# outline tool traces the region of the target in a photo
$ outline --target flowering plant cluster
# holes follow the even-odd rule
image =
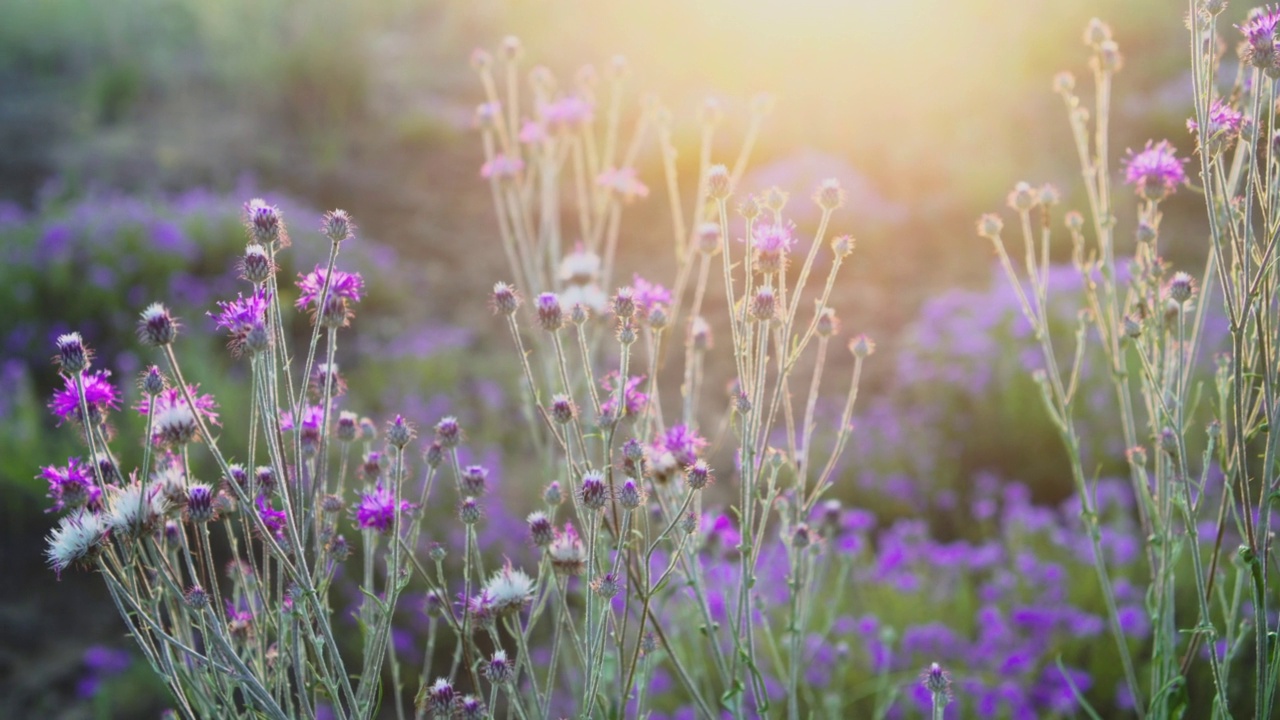
[[[1197,97],[1191,121],[1214,241],[1199,282],[1159,258],[1161,203],[1188,185],[1188,164],[1170,141],[1148,142],[1119,168],[1139,199],[1132,262],[1118,264],[1107,128],[1112,78],[1123,62],[1109,28],[1095,20],[1086,31],[1097,90],[1092,122],[1069,74],[1057,77],[1085,174],[1089,214],[1065,213],[1073,264],[1050,266],[1056,189],[1020,183],[1008,197],[1023,239],[1025,268],[1016,270],[998,215],[981,218],[1022,319],[1008,331],[1039,346],[1039,356],[1019,356],[1065,448],[1075,496],[1058,508],[1035,506],[1025,486],[981,476],[962,494],[906,483],[909,508],[949,511],[975,525],[948,542],[917,518],[890,522],[835,498],[843,477],[868,475],[842,461],[846,450],[911,435],[854,412],[871,338],[851,337],[848,355],[828,357],[841,326],[830,299],[855,242],[827,232],[845,197],[837,181],[822,182],[811,195],[821,217],[811,233],[790,222],[787,193],[735,194],[768,105],[755,102],[747,135],[733,164],[714,164],[720,108],[704,107],[696,183],[680,184],[670,111],[648,100],[628,141],[621,140],[626,63],[616,59],[603,79],[587,68],[566,89],[539,66],[522,85],[523,51],[516,39],[471,58],[487,97],[476,113],[485,155],[479,174],[489,187],[513,284],[496,282],[487,301],[514,344],[526,443],[514,453],[541,493],[521,524],[497,463],[468,453],[465,428],[456,415],[375,422],[357,413],[337,352],[375,280],[339,265],[340,251],[356,242],[353,219],[338,209],[323,218],[328,257],[283,283],[280,267],[291,241],[278,207],[256,199],[243,207],[249,242],[236,267],[243,286],[209,303],[206,322],[246,372],[244,414],[230,412],[190,376],[177,351],[197,317],[180,318],[159,302],[141,309],[135,335],[158,359],[138,377],[141,402],[126,410],[118,384],[78,332],[56,338],[60,382],[48,407],[81,441],[82,453],[39,471],[59,519],[47,549],[55,573],[83,565],[99,572],[139,647],[186,717],[369,718],[385,712],[427,718],[867,716],[1100,717],[1102,702],[1147,718],[1179,718],[1192,706],[1218,717],[1271,717],[1279,667],[1271,560],[1273,477],[1274,318],[1277,166],[1257,137],[1273,123],[1276,12],[1262,9],[1247,21],[1242,69],[1231,92],[1216,92],[1218,3],[1204,3],[1191,15]],[[616,270],[622,210],[651,195],[634,164],[647,139],[657,139],[672,221],[673,283]],[[990,393],[992,367],[966,356],[950,366],[907,354],[904,371]],[[124,411],[143,418],[142,461],[126,464],[112,419]],[[1084,425],[1106,415],[1124,442],[1087,444]],[[310,319],[303,352],[290,352],[289,310]],[[1224,313],[1231,348],[1200,375],[1224,333],[1214,331],[1214,312]],[[341,636],[348,615],[360,629],[358,653]],[[918,453],[921,469],[939,461],[938,451]],[[1063,310],[1064,287],[1085,304]],[[1204,299],[1217,283],[1222,309]],[[1095,466],[1125,477],[1097,480]]]

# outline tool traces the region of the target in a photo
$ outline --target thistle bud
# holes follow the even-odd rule
[[[412,441],[416,433],[411,423],[400,415],[396,415],[394,419],[388,423],[387,434],[387,441],[394,447],[401,450]]]
[[[353,237],[355,226],[347,212],[340,209],[335,209],[326,213],[322,218],[321,231],[336,245]]]
[[[1035,189],[1025,182],[1018,182],[1007,198],[1007,203],[1009,207],[1019,212],[1028,212],[1039,203],[1038,195]]]
[[[560,394],[552,397],[550,412],[552,419],[557,423],[562,425],[570,422],[576,417],[576,407],[573,401],[566,395]]]
[[[563,501],[563,497],[560,485],[558,481],[552,481],[544,490],[543,495],[543,499],[546,504],[553,507],[559,506]]]
[[[859,335],[852,339],[849,345],[850,350],[854,356],[861,359],[869,356],[875,352],[875,343],[871,338],[865,335]]]
[[[357,438],[359,420],[358,415],[349,411],[341,411],[337,420],[336,437],[339,442],[346,443],[352,442]]]
[[[844,202],[845,195],[840,183],[836,178],[829,178],[822,181],[814,195],[814,201],[824,211],[832,211],[841,206]]]
[[[456,418],[452,416],[448,416],[441,419],[435,426],[435,434],[436,440],[440,443],[443,448],[450,449],[457,447],[461,441],[461,430],[458,422]]]
[[[459,509],[459,518],[465,525],[473,525],[478,522],[482,514],[482,509],[477,500],[472,497],[467,497],[461,503]]]
[[[1053,79],[1052,87],[1054,92],[1063,95],[1069,95],[1074,92],[1076,80],[1073,74],[1069,72],[1064,71],[1056,74]]]
[[[61,335],[56,339],[56,345],[58,352],[56,359],[62,371],[70,376],[82,373],[90,367],[93,353],[84,343],[80,334],[74,332]]]
[[[708,196],[713,199],[718,200],[722,200],[728,197],[732,192],[730,175],[728,169],[723,165],[714,165],[708,171],[706,180]]]
[[[580,493],[583,506],[591,510],[599,510],[603,508],[608,500],[609,493],[602,474],[597,471],[585,473],[583,478]]]
[[[632,479],[628,478],[618,491],[617,496],[618,503],[626,510],[633,510],[640,506],[644,500],[644,494]]]
[[[140,341],[147,345],[161,347],[171,344],[176,337],[178,325],[166,307],[160,303],[154,303],[141,312],[137,331]]]
[[[977,232],[979,236],[994,240],[999,238],[1003,227],[1003,223],[999,216],[991,213],[981,215],[977,223]]]
[[[765,286],[758,289],[755,295],[752,299],[750,309],[752,317],[761,322],[767,322],[773,319],[776,314],[776,296],[774,291],[770,286]]]
[[[545,330],[549,332],[558,332],[564,325],[564,313],[559,297],[554,293],[547,292],[539,295],[536,302],[538,323]]]
[[[152,365],[147,368],[140,377],[139,385],[144,394],[151,396],[157,395],[164,391],[167,383],[163,375],[157,366]]]
[[[618,289],[613,298],[612,303],[613,312],[616,317],[623,319],[634,317],[636,310],[636,306],[633,289],[629,287],[623,287]]]
[[[851,254],[855,246],[855,239],[849,235],[840,235],[832,239],[831,245],[833,252],[837,258],[844,258]]]
[[[494,286],[490,299],[490,306],[495,313],[509,316],[515,313],[520,304],[520,298],[514,287],[502,282],[498,282]]]
[[[487,491],[487,484],[488,470],[482,466],[478,465],[470,465],[463,472],[460,479],[461,491],[464,496],[469,497],[479,497],[485,495]]]
[[[821,337],[830,337],[839,333],[840,321],[833,308],[827,307],[822,309],[817,318],[815,324],[815,332]]]
[[[686,483],[691,490],[702,490],[709,484],[711,477],[711,469],[705,461],[699,460],[686,470]]]
[[[1188,273],[1182,272],[1177,272],[1170,281],[1168,287],[1168,296],[1180,303],[1184,303],[1190,299],[1194,295],[1195,289],[1195,283],[1193,278]]]
[[[719,224],[714,222],[705,222],[700,224],[696,230],[697,249],[701,252],[708,255],[712,255],[719,251],[721,244],[721,229]]]
[[[549,546],[554,541],[554,527],[546,514],[540,511],[537,511],[530,514],[527,518],[527,522],[531,538],[535,546],[542,548]]]

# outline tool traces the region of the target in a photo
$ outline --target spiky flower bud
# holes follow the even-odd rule
[[[456,694],[452,685],[446,678],[441,677],[425,690],[423,701],[423,709],[432,713],[436,718],[448,718],[454,714]]]
[[[849,344],[849,348],[853,355],[858,358],[866,358],[875,352],[875,342],[870,338],[862,333],[851,340]]]
[[[461,491],[464,496],[471,497],[480,497],[486,494],[487,490],[487,484],[488,470],[482,466],[478,465],[470,465],[463,471],[460,479]]]
[[[473,695],[465,695],[458,702],[458,715],[463,720],[484,720],[487,716],[487,711],[485,705],[482,700]]]
[[[151,364],[142,374],[139,382],[139,386],[143,393],[149,396],[153,396],[158,395],[165,390],[167,384],[164,376],[157,366]]]
[[[814,198],[815,203],[824,211],[832,211],[841,206],[845,200],[844,191],[838,179],[834,178],[829,178],[822,181],[815,193]]]
[[[1195,289],[1195,282],[1190,274],[1183,272],[1178,272],[1172,278],[1169,283],[1168,290],[1169,297],[1180,303],[1184,303],[1190,299],[1194,295]]]
[[[208,485],[196,484],[189,487],[186,499],[186,515],[189,520],[195,523],[205,523],[215,519],[214,500],[214,494]]]
[[[949,674],[941,668],[939,664],[935,662],[922,674],[922,683],[924,687],[933,697],[933,703],[944,706],[951,700],[951,680]]]
[[[758,289],[751,301],[750,310],[752,317],[761,322],[767,322],[774,319],[777,311],[776,306],[776,295],[772,287],[765,286]]]
[[[1110,27],[1098,18],[1095,17],[1089,20],[1084,33],[1084,44],[1096,47],[1107,41],[1111,40],[1112,36]]]
[[[443,448],[448,449],[456,448],[461,442],[461,430],[456,417],[448,416],[439,420],[435,427],[435,434],[436,440],[440,443]]]
[[[728,197],[732,193],[731,183],[731,179],[729,171],[724,165],[714,165],[708,170],[706,180],[707,191],[710,198],[717,200],[722,200]]]
[[[467,525],[473,525],[478,522],[482,515],[482,509],[475,497],[466,497],[461,503],[459,509],[459,517],[462,522]]]
[[[623,320],[619,325],[617,331],[617,338],[620,344],[624,346],[629,346],[635,342],[637,338],[637,334],[635,326],[630,320]]]
[[[326,550],[330,557],[339,562],[344,562],[350,555],[350,547],[344,536],[338,535],[330,540],[326,545]]]
[[[158,347],[169,345],[176,337],[178,324],[164,305],[160,303],[153,303],[143,310],[140,316],[137,332],[140,341],[147,345]]]
[[[1061,194],[1057,187],[1051,184],[1046,183],[1039,188],[1037,192],[1040,203],[1047,207],[1057,206],[1061,201]]]
[[[1158,232],[1157,228],[1145,220],[1140,220],[1135,231],[1135,239],[1140,243],[1149,243],[1155,241],[1158,236]]]
[[[738,210],[741,215],[749,221],[756,219],[762,213],[762,207],[759,200],[753,196],[749,196],[739,204]]]
[[[190,609],[198,611],[208,607],[210,598],[208,594],[200,585],[192,585],[184,594],[184,604]]]
[[[269,466],[260,466],[255,469],[255,476],[254,478],[257,494],[265,496],[273,493],[276,487],[277,481],[274,469]]]
[[[1007,199],[1007,203],[1009,207],[1019,212],[1027,212],[1033,208],[1039,203],[1039,199],[1037,191],[1027,182],[1018,182],[1010,193]]]
[[[499,282],[494,285],[490,298],[490,305],[495,314],[510,315],[514,314],[520,305],[521,299],[515,288],[505,282]]]
[[[558,332],[564,325],[564,314],[560,299],[555,293],[547,292],[539,295],[536,302],[538,324],[547,332]]]
[[[575,325],[579,326],[585,324],[590,318],[590,309],[582,303],[578,302],[573,304],[569,312],[569,321]]]
[[[246,247],[245,252],[239,262],[240,277],[256,285],[267,282],[273,276],[277,269],[264,247],[258,244],[251,244]]]
[[[608,572],[596,577],[591,581],[590,586],[593,592],[598,596],[607,600],[611,599],[617,595],[620,589],[620,582],[618,576],[612,572]]]
[[[60,335],[56,340],[56,345],[58,352],[56,359],[63,373],[70,375],[80,374],[89,368],[91,364],[93,353],[84,343],[81,335],[77,332]]]
[[[527,516],[527,523],[531,538],[535,546],[543,548],[549,546],[554,539],[554,528],[550,520],[546,514],[540,511],[536,511]]]
[[[580,493],[583,506],[591,510],[601,510],[607,502],[609,496],[608,487],[604,480],[603,474],[598,471],[593,471],[585,474],[583,478]]]
[[[550,506],[555,507],[560,505],[563,501],[563,497],[560,485],[558,481],[553,481],[544,489],[543,496],[544,502]]]
[[[351,411],[340,411],[337,421],[336,437],[339,442],[346,443],[354,442],[358,434],[359,416]]]
[[[1148,455],[1146,449],[1142,446],[1136,446],[1127,450],[1126,455],[1131,464],[1140,468],[1146,467],[1148,460]]]
[[[1172,456],[1176,456],[1178,449],[1178,436],[1175,430],[1167,426],[1161,429],[1158,439],[1162,450]]]
[[[979,236],[994,240],[1000,237],[1003,227],[1003,223],[1000,217],[992,213],[988,213],[981,216],[977,222],[977,232]]]
[[[699,460],[686,470],[686,483],[691,490],[702,490],[709,484],[712,472],[708,464],[704,460]]]
[[[502,685],[510,682],[514,676],[514,664],[509,660],[506,652],[499,648],[484,667],[483,673],[486,679],[496,685]]]
[[[644,501],[644,494],[632,479],[628,478],[617,492],[617,499],[619,504],[626,510],[633,510],[639,507]]]
[[[799,523],[793,530],[791,536],[791,544],[796,550],[801,550],[810,546],[813,540],[810,527],[805,523]]]
[[[1072,210],[1066,213],[1064,217],[1064,225],[1071,231],[1077,233],[1081,231],[1084,225],[1084,219],[1080,212]]]
[[[679,522],[678,528],[686,535],[692,534],[697,531],[700,524],[699,516],[696,512],[690,511],[683,516]]]
[[[244,209],[251,240],[262,245],[275,245],[280,248],[289,244],[278,208],[267,203],[258,197],[247,202]]]
[[[550,408],[550,415],[555,422],[562,425],[570,422],[575,418],[577,413],[575,404],[569,396],[562,394],[558,394],[552,397]]]
[[[842,259],[850,255],[856,246],[856,241],[851,235],[841,235],[835,237],[831,242],[831,247],[833,252],[837,258]]]
[[[622,287],[617,290],[612,300],[612,309],[615,316],[621,319],[632,318],[635,314],[637,308],[634,295],[634,290],[630,287]]]
[[[322,221],[321,230],[334,244],[338,244],[353,237],[355,228],[350,216],[345,210],[335,209],[324,214]]]
[[[412,424],[400,415],[396,415],[394,419],[388,423],[387,434],[387,442],[398,449],[402,449],[412,441],[416,434]]]
[[[424,459],[427,465],[433,469],[439,467],[444,457],[444,449],[441,443],[437,440],[432,442],[427,448],[424,454]]]

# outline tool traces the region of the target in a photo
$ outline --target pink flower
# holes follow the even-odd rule
[[[117,388],[107,380],[111,375],[109,369],[82,374],[86,402],[91,419],[97,420],[104,416],[107,409],[120,409],[120,394]],[[64,388],[54,393],[48,406],[59,419],[59,424],[69,418],[82,422],[79,404],[79,397],[74,379],[64,375]]]
[[[1125,171],[1126,183],[1135,186],[1139,195],[1147,199],[1156,200],[1162,199],[1173,193],[1179,185],[1186,183],[1186,177],[1183,167],[1184,160],[1177,158],[1175,149],[1169,141],[1163,140],[1156,144],[1149,140],[1141,152],[1135,153],[1131,150],[1125,161]]]

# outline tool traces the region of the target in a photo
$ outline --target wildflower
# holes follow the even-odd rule
[[[1227,148],[1239,137],[1244,120],[1242,113],[1221,100],[1215,100],[1211,105],[1208,113],[1207,134],[1199,139],[1202,144],[1211,155]],[[1199,135],[1199,124],[1192,118],[1187,120],[1187,129],[1194,134]]]
[[[487,469],[479,465],[471,465],[464,470],[460,478],[461,491],[464,496],[471,497],[480,497],[486,494],[487,490],[486,482],[489,473]]]
[[[609,572],[596,577],[591,581],[590,586],[592,590],[599,596],[607,600],[616,596],[620,589],[620,582],[618,577],[615,573]]]
[[[483,514],[482,508],[474,497],[467,497],[462,500],[459,507],[459,518],[465,525],[473,525],[479,521]]]
[[[1170,280],[1167,286],[1166,291],[1167,295],[1174,300],[1180,303],[1184,303],[1192,297],[1195,293],[1196,285],[1193,277],[1187,273],[1183,272],[1177,272]]]
[[[209,595],[200,585],[192,585],[184,594],[184,602],[188,608],[199,611],[209,606]]]
[[[101,548],[107,539],[108,528],[102,517],[86,510],[81,509],[63,517],[47,539],[48,545],[46,552],[47,560],[52,568],[59,577],[66,568],[75,563],[91,559]]]
[[[338,244],[353,237],[356,227],[348,213],[340,209],[335,209],[325,213],[322,219],[321,230],[334,244]]]
[[[119,409],[120,394],[117,388],[108,381],[112,373],[108,369],[80,375],[91,424],[96,425],[105,418],[105,413],[110,409]],[[64,388],[54,393],[48,406],[59,419],[59,425],[69,417],[83,424],[75,378],[67,376],[64,379]]]
[[[1135,153],[1130,150],[1125,162],[1126,183],[1135,186],[1138,194],[1143,198],[1154,201],[1162,200],[1172,194],[1178,186],[1186,182],[1186,177],[1183,167],[1184,160],[1179,159],[1174,148],[1166,139],[1154,145],[1150,140],[1141,152]]]
[[[678,465],[682,468],[690,467],[697,462],[698,453],[707,445],[707,441],[686,425],[678,424],[670,427],[655,443],[655,450],[662,452],[670,452]]]
[[[1007,203],[1010,208],[1021,213],[1029,211],[1037,205],[1040,201],[1038,192],[1027,182],[1018,182],[1010,193],[1007,198]]]
[[[585,474],[582,480],[580,495],[583,506],[591,510],[601,510],[608,501],[609,493],[609,487],[605,484],[603,474],[598,471],[593,471]]]
[[[221,301],[217,302],[220,311],[216,314],[208,313],[214,320],[216,327],[226,329],[230,336],[228,346],[237,358],[247,346],[254,352],[264,349],[270,337],[266,330],[267,314],[271,296],[264,288],[260,287],[247,298],[239,294],[236,300],[225,302]],[[250,335],[255,335],[254,342],[249,343]]]
[[[501,314],[509,316],[515,313],[520,304],[521,299],[515,288],[503,282],[499,282],[494,285],[490,298],[490,307],[495,314]]]
[[[528,516],[526,521],[529,528],[530,535],[535,546],[540,547],[546,547],[550,545],[555,538],[555,534],[554,529],[547,515],[543,512],[539,511],[535,511]]]
[[[524,168],[524,164],[521,159],[499,153],[482,165],[480,173],[482,178],[497,180],[505,180],[517,178]]]
[[[1238,28],[1244,36],[1247,44],[1245,59],[1253,66],[1265,71],[1274,70],[1277,58],[1276,39],[1276,30],[1280,20],[1280,10],[1273,6],[1262,6],[1250,12],[1247,22]]]
[[[828,178],[821,182],[813,197],[814,201],[822,210],[830,212],[844,204],[845,195],[840,183],[837,178]]]
[[[585,569],[586,556],[584,546],[572,524],[567,522],[562,532],[556,531],[554,539],[547,549],[552,566],[556,572],[562,575],[580,575]]]
[[[355,515],[358,526],[362,529],[373,530],[386,534],[390,532],[394,524],[396,508],[399,507],[401,513],[408,513],[412,507],[410,503],[402,500],[397,503],[396,497],[379,482],[372,492],[361,494],[361,499],[355,508]]]
[[[157,395],[164,391],[167,386],[167,380],[156,365],[151,365],[141,374],[138,384],[143,393],[149,396]]]
[[[456,696],[452,684],[442,676],[426,689],[422,704],[423,709],[430,712],[436,717],[449,717],[453,714]]]
[[[867,357],[874,353],[875,349],[875,343],[871,338],[865,335],[859,335],[850,341],[849,346],[850,352],[857,358],[862,359]]]
[[[340,373],[340,369],[338,363],[317,363],[309,380],[309,388],[313,396],[317,399],[322,399],[327,394],[332,397],[338,397],[346,393],[347,383]],[[353,434],[358,417],[352,413],[343,413],[351,416],[351,427]]]
[[[199,384],[189,384],[186,389],[194,403],[194,409],[188,406],[187,401],[181,388],[174,387],[168,388],[155,396],[153,442],[159,444],[165,441],[162,425],[162,418],[171,423],[186,423],[189,417],[191,423],[195,424],[197,416],[212,424],[220,425],[216,400],[209,394],[199,394]],[[141,401],[133,408],[143,415],[149,414],[149,404],[145,401]],[[175,428],[171,429],[173,433],[183,428]]]
[[[416,434],[413,425],[406,420],[402,415],[397,414],[393,420],[388,423],[387,436],[387,440],[390,445],[401,450],[413,439]]]
[[[292,411],[282,411],[279,423],[280,432],[288,432],[297,429],[299,433],[303,452],[309,457],[313,456],[318,452],[324,421],[324,412],[322,407],[308,404],[304,406],[301,413],[300,420],[294,417]]]
[[[639,488],[633,479],[628,478],[618,491],[617,496],[618,503],[626,510],[633,510],[640,506],[645,500],[645,494],[643,490]]]
[[[451,449],[457,447],[461,440],[461,432],[459,424],[455,416],[448,416],[441,419],[435,426],[435,437],[445,449]]]
[[[438,467],[443,460],[444,454],[444,447],[437,439],[429,445],[424,453],[424,460],[428,466],[433,469]]]
[[[358,431],[358,427],[359,419],[357,414],[349,411],[343,411],[338,414],[337,427],[335,432],[337,440],[343,443],[349,443],[355,441]],[[342,382],[342,390],[345,391],[345,382]]]
[[[580,97],[571,95],[551,103],[547,103],[540,108],[540,114],[544,123],[549,127],[559,130],[570,130],[582,125],[589,124],[593,119],[593,108],[590,102]]]
[[[850,255],[855,247],[856,243],[855,239],[849,235],[839,235],[832,239],[831,244],[831,248],[837,259],[842,259]]]
[[[751,299],[750,312],[753,318],[761,322],[767,322],[773,320],[777,313],[777,299],[776,294],[772,287],[764,286],[759,288]]]
[[[255,243],[263,245],[275,245],[277,249],[286,247],[290,244],[279,209],[259,198],[255,198],[245,204],[244,209],[246,220],[246,224],[250,231],[251,240]]]
[[[267,496],[274,492],[277,481],[274,469],[270,466],[258,466],[255,470],[254,480],[257,492],[260,496]]]
[[[550,415],[555,422],[562,425],[570,422],[576,417],[577,411],[576,405],[569,396],[562,394],[557,394],[552,397],[550,405]]]
[[[781,223],[765,223],[752,230],[752,247],[754,251],[757,272],[767,275],[786,268],[786,257],[794,245],[793,226]]]
[[[478,698],[473,695],[465,695],[458,702],[458,708],[459,716],[464,720],[482,720],[487,717],[485,704]]]
[[[214,494],[208,485],[200,484],[194,484],[188,490],[185,512],[187,518],[191,521],[197,523],[203,523],[208,522],[216,518],[216,513],[214,505]]]
[[[646,198],[649,194],[649,188],[637,178],[635,168],[626,167],[615,169],[608,169],[598,176],[596,182],[601,187],[616,193],[628,202],[636,198]]]
[[[251,611],[247,609],[241,610],[228,598],[225,602],[227,617],[227,626],[232,636],[244,640],[251,634],[254,617]]]
[[[350,556],[350,547],[344,536],[338,535],[331,539],[326,545],[326,550],[333,559],[338,562],[343,562]]]
[[[649,316],[657,309],[670,305],[672,298],[671,292],[662,285],[649,282],[636,273],[633,278],[634,301],[642,316]]]
[[[638,389],[645,379],[645,376],[631,376],[625,383],[621,390],[622,400],[622,408],[628,416],[638,416],[643,412],[648,402],[648,396]],[[601,381],[602,388],[608,393],[608,398],[601,403],[601,411],[613,413],[618,410],[618,375],[616,371],[606,374]]]
[[[698,460],[687,467],[686,476],[686,483],[691,490],[702,490],[710,483],[711,477],[711,470],[705,461]]]
[[[347,304],[359,302],[364,289],[364,282],[359,273],[349,273],[335,269],[331,272],[317,265],[313,271],[305,275],[299,274],[296,284],[301,293],[295,304],[300,309],[310,306],[313,319],[318,317],[331,326],[346,326],[352,314]],[[328,288],[321,307],[321,295],[325,290],[326,281],[328,281]]]
[[[625,319],[633,317],[637,309],[634,289],[630,287],[622,287],[617,290],[612,300],[612,310],[614,315],[620,319]]]
[[[833,308],[825,307],[819,313],[815,323],[815,332],[822,337],[830,337],[839,333],[840,325],[840,321]]]
[[[491,682],[497,685],[505,684],[511,681],[514,676],[514,664],[508,659],[507,652],[498,648],[484,668],[483,675]]]
[[[497,611],[492,597],[487,589],[482,589],[478,594],[470,598],[463,598],[459,596],[463,610],[479,628],[492,628],[497,616]]]
[[[951,681],[950,674],[941,668],[939,664],[935,662],[921,675],[922,685],[932,694],[934,703],[940,703],[944,706],[951,701]]]
[[[175,338],[179,324],[172,316],[167,308],[162,303],[153,303],[141,312],[137,331],[140,341],[148,345],[160,347],[172,343]]]
[[[707,255],[713,255],[720,249],[721,241],[721,229],[719,223],[713,222],[703,222],[695,229],[696,245],[699,251]]]
[[[141,483],[134,481],[125,486],[108,486],[106,492],[104,518],[113,535],[120,537],[139,537],[150,534],[158,530],[173,506],[164,494],[164,486],[154,482],[144,489]]]
[[[595,282],[599,276],[602,262],[600,256],[587,250],[581,243],[577,243],[572,252],[564,256],[558,269],[560,278],[566,285],[587,285]]]
[[[57,338],[55,343],[59,353],[55,358],[63,373],[70,375],[80,374],[89,368],[92,362],[93,352],[84,343],[80,334],[74,332],[61,335]]]
[[[542,328],[549,332],[556,332],[564,326],[563,308],[559,297],[555,293],[547,292],[539,295],[536,301],[537,319]]]
[[[563,499],[559,482],[553,481],[544,489],[543,496],[544,502],[553,507],[558,506],[562,503]]]
[[[491,599],[495,613],[499,615],[514,613],[533,602],[534,582],[527,574],[520,570],[513,569],[509,561],[501,570],[497,571],[485,585],[484,590]]]
[[[238,262],[237,267],[240,272],[240,277],[256,285],[261,285],[271,278],[278,269],[276,265],[271,259],[266,250],[261,245],[251,244],[246,247],[244,255]]]
[[[794,527],[791,536],[791,544],[797,550],[801,550],[810,546],[813,541],[812,533],[809,527],[806,523],[800,523]]]
[[[528,119],[524,119],[519,130],[517,137],[521,143],[530,144],[539,144],[547,141],[548,137],[546,127],[543,123]]]
[[[288,518],[283,510],[276,510],[265,497],[261,496],[256,501],[259,518],[267,531],[278,540],[282,540],[284,536],[284,529]]]
[[[47,512],[59,512],[65,509],[78,509],[96,501],[100,491],[94,484],[91,468],[75,458],[70,458],[64,467],[50,466],[42,468],[40,476],[49,483],[48,497],[55,502]]]

